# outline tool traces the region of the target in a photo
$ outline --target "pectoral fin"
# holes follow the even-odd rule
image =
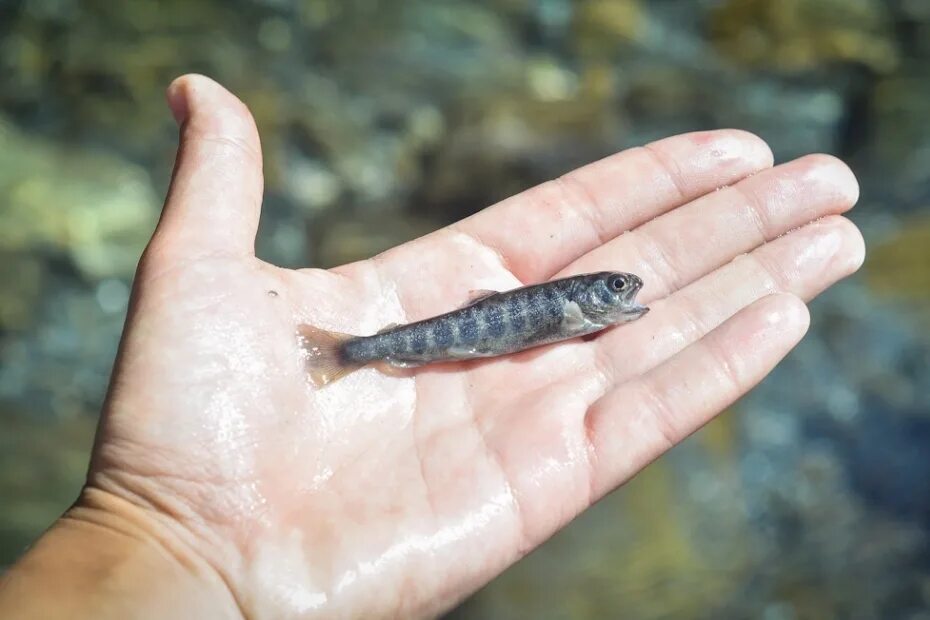
[[[590,325],[590,321],[585,317],[579,305],[576,302],[572,301],[565,304],[562,324],[564,329],[569,333],[582,331]]]

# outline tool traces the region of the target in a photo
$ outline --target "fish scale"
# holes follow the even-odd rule
[[[408,324],[391,327],[371,336],[352,336],[326,331],[310,325],[299,325],[298,332],[310,379],[317,385],[324,385],[358,368],[375,364],[407,368],[438,362],[457,361],[503,355],[592,333],[613,325],[634,320],[649,311],[634,300],[644,283],[637,275],[620,272],[600,272],[570,277],[502,292],[482,292],[476,301],[444,314]]]

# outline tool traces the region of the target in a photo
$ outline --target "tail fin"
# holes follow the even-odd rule
[[[320,387],[332,382],[357,369],[359,366],[344,363],[341,351],[342,344],[354,336],[335,332],[330,332],[303,323],[298,328],[298,334],[306,365],[307,370],[313,383]]]

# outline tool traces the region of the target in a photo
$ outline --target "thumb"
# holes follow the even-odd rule
[[[263,187],[261,147],[254,120],[244,104],[219,84],[202,75],[185,75],[175,80],[168,89],[167,98],[173,114],[181,127],[179,149],[168,196],[148,253],[166,257],[185,258],[221,254],[252,255],[261,207]]]

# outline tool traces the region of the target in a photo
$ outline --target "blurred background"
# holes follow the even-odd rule
[[[199,71],[219,79],[252,107],[266,154],[267,194],[258,249],[260,257],[279,264],[329,266],[366,256],[460,218],[517,191],[628,146],[684,131],[730,126],[756,131],[771,144],[779,161],[817,150],[847,159],[862,181],[862,201],[851,217],[865,232],[870,254],[861,273],[815,301],[810,335],[760,388],[457,609],[452,618],[763,618],[767,620],[838,618],[930,619],[930,157],[930,0],[503,0],[475,2],[328,0],[3,0],[0,4],[0,566],[10,563],[75,497],[83,478],[96,419],[121,328],[134,264],[153,226],[173,165],[176,131],[162,96],[167,83],[182,72]]]

